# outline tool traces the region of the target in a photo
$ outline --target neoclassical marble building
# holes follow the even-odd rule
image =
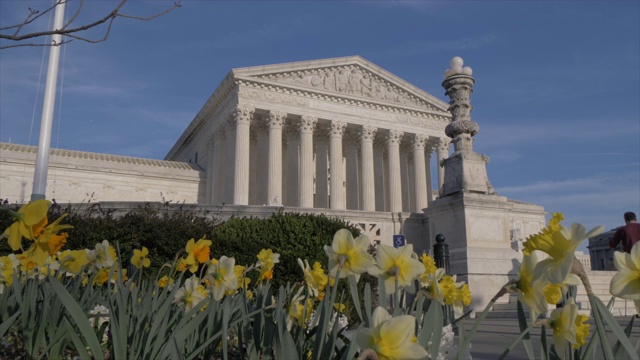
[[[403,234],[418,253],[430,250],[436,234],[444,233],[450,248],[452,271],[469,284],[474,295],[472,308],[481,309],[502,285],[515,275],[521,256],[520,247],[523,240],[544,226],[544,208],[498,196],[490,184],[486,170],[488,157],[474,153],[471,143],[480,128],[471,119],[470,95],[475,82],[469,68],[453,68],[446,73],[443,86],[450,103],[442,101],[359,56],[233,69],[221,82],[163,160],[146,159],[55,149],[51,151],[46,198],[56,198],[57,203],[99,201],[103,208],[126,210],[145,202],[179,203],[181,208],[203,209],[220,217],[241,216],[265,217],[278,210],[327,214],[344,219],[359,227],[373,241],[390,244],[394,234]],[[28,146],[0,143],[0,197],[13,202],[28,202],[32,182],[36,148]]]
[[[166,160],[196,163],[206,171],[205,202],[211,204],[223,203],[239,205],[281,205],[302,208],[317,208],[387,212],[420,212],[434,199],[431,171],[432,153],[438,162],[448,156],[449,140],[443,131],[451,119],[447,104],[359,56],[349,57],[235,69],[228,74],[167,155]],[[443,185],[444,173],[439,171],[437,189]]]

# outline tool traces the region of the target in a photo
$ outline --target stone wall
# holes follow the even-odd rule
[[[59,204],[104,201],[170,201],[176,203],[199,203],[204,193],[204,173],[192,164],[86,152],[52,149],[50,153],[46,198],[56,200]],[[36,147],[4,143],[0,143],[0,199],[7,199],[11,203],[23,203],[29,201],[32,192]]]

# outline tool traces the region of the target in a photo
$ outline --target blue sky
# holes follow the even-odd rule
[[[60,84],[62,99],[56,110],[52,145],[61,148],[162,159],[219,83],[232,68],[344,56],[359,55],[445,101],[441,80],[452,56],[460,55],[474,69],[473,118],[481,127],[473,149],[492,158],[488,166],[489,178],[500,195],[545,206],[548,212],[565,212],[566,223],[578,222],[590,227],[601,224],[609,228],[621,225],[623,211],[640,211],[640,1],[539,1],[434,1],[258,1],[184,1],[182,8],[150,22],[117,19],[107,43],[89,44],[75,41],[64,47]],[[30,47],[0,50],[0,141],[36,145],[45,75],[38,86],[44,49]],[[27,7],[41,8],[51,1],[4,1],[0,2],[0,27],[18,23],[26,15]],[[172,1],[133,1],[124,7],[124,13],[145,16],[170,6]],[[79,21],[96,20],[117,3],[112,1],[87,1]],[[47,17],[33,29],[47,28]],[[86,34],[99,38],[103,29]]]

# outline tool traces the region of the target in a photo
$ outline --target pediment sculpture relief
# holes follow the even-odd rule
[[[352,65],[336,67],[313,69],[300,71],[261,75],[258,78],[297,85],[299,86],[364,97],[392,103],[413,106],[433,110],[438,110],[434,106],[394,85],[380,77],[357,66]]]

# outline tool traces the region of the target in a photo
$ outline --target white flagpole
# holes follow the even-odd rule
[[[52,37],[52,46],[50,46],[50,52],[47,73],[44,98],[41,121],[38,146],[35,164],[33,188],[31,197],[31,201],[45,198],[46,186],[51,138],[56,92],[60,52],[61,45],[56,45],[62,43],[62,36],[55,33]],[[64,25],[64,13],[66,0],[58,1],[55,10],[54,25],[53,30],[61,29]]]

